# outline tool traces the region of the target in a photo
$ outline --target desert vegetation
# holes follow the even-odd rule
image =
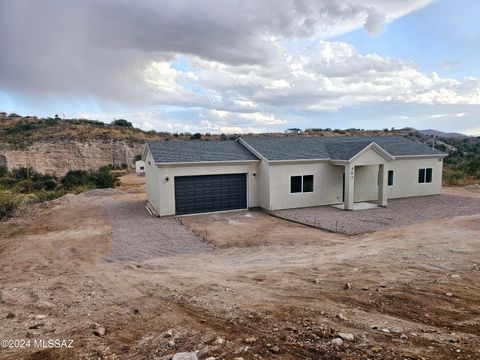
[[[457,139],[442,139],[442,144],[436,147],[444,151],[448,152],[449,156],[444,159],[444,181],[445,185],[463,186],[471,184],[476,184],[480,183],[480,137],[467,137],[469,138]]]
[[[62,119],[57,114],[53,117],[41,118],[34,116],[21,116],[15,113],[0,112],[0,148],[25,148],[37,142],[55,142],[68,140],[82,142],[103,142],[109,143],[122,142],[128,144],[141,144],[150,141],[190,140],[199,141],[220,140],[225,141],[238,139],[239,134],[221,134],[177,132],[173,133],[168,132],[144,131],[133,126],[132,122],[125,119],[116,119],[110,124],[95,120],[85,119]],[[449,137],[437,136],[435,143],[437,149],[447,152],[449,156],[445,158],[444,175],[444,185],[463,186],[480,182],[480,137],[468,137],[457,134],[461,136]],[[303,130],[297,129],[302,136],[404,136],[429,145],[433,144],[431,135],[413,128],[370,130],[358,128],[339,129],[333,128],[311,128]],[[288,133],[269,133],[268,136],[298,136],[297,133],[286,132]],[[8,183],[13,180],[2,180]]]
[[[27,167],[15,169],[9,171],[1,165],[0,170],[0,220],[10,217],[21,203],[35,203],[47,201],[60,197],[68,193],[78,193],[95,188],[112,188],[116,186],[116,181],[113,175],[111,166],[105,166],[93,171],[75,170],[69,171],[64,177],[59,178],[49,175],[41,174]]]

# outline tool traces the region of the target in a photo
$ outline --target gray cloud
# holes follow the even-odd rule
[[[280,52],[279,41],[319,36],[325,37],[363,26],[368,32],[375,33],[384,23],[431,1],[368,0],[341,2],[334,0],[292,0],[278,1],[234,0],[230,1],[198,0],[159,1],[149,0],[130,1],[126,0],[37,0],[0,0],[0,88],[26,96],[41,97],[53,95],[93,97],[140,104],[151,100],[152,90],[145,82],[143,70],[153,61],[169,60],[180,54],[237,66],[244,64],[268,64],[278,58]],[[173,101],[170,95],[157,86],[154,90],[156,101],[166,103]],[[186,92],[182,103],[196,102]]]

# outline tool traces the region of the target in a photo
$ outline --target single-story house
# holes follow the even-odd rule
[[[168,141],[147,143],[142,158],[145,162],[147,198],[150,207],[159,215],[178,215],[259,207],[269,210],[339,204],[344,204],[344,209],[352,210],[355,202],[374,201],[381,206],[387,206],[388,199],[395,198],[439,194],[441,190],[443,159],[447,154],[415,141],[402,137],[285,137],[249,136],[233,141]]]
[[[145,162],[142,160],[137,160],[135,163],[135,171],[137,175],[144,175],[145,173]]]

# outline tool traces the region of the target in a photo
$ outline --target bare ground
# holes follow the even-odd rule
[[[264,243],[262,237],[242,247],[230,246],[222,238],[248,232],[248,228],[232,227],[230,233],[221,235],[210,228],[208,236],[224,246],[212,252],[191,253],[157,258],[141,262],[109,262],[105,260],[111,250],[111,219],[105,207],[105,203],[132,201],[133,206],[141,194],[125,194],[92,197],[87,200],[62,204],[50,204],[26,208],[20,216],[0,225],[0,319],[0,339],[38,339],[57,338],[74,340],[74,349],[2,349],[0,355],[1,359],[149,359],[162,358],[180,351],[198,351],[201,359],[211,356],[222,359],[241,357],[245,359],[396,359],[400,358],[431,359],[477,359],[480,355],[480,215],[465,216],[442,220],[435,220],[361,236],[346,237],[308,228],[276,219],[271,224],[280,240],[277,244],[273,235]],[[352,333],[356,340],[337,347],[329,343],[340,332]],[[94,323],[102,323],[108,331],[103,337],[93,335]],[[223,345],[215,341],[219,335],[227,341]],[[297,235],[295,243],[290,238],[289,231]],[[164,332],[173,328],[171,337]]]

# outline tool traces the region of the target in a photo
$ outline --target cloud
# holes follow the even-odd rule
[[[383,105],[402,106],[407,109],[413,106],[448,105],[480,105],[480,79],[473,77],[458,80],[421,72],[412,61],[385,57],[377,54],[362,54],[349,44],[328,39],[333,36],[361,28],[373,35],[378,34],[389,22],[429,4],[431,0],[352,0],[345,2],[334,0],[235,0],[224,2],[214,0],[138,1],[116,0],[41,0],[32,2],[25,0],[0,0],[0,91],[41,102],[59,98],[91,101],[107,107],[112,103],[122,104],[120,112],[146,128],[160,128],[172,131],[212,131],[219,128],[234,132],[256,131],[287,126],[304,116],[314,117],[346,108]],[[457,65],[452,61],[439,64],[440,69]],[[434,110],[431,120],[441,112]]]
[[[457,68],[460,64],[460,62],[455,60],[449,60],[451,61],[447,61],[437,64],[438,67],[443,70],[451,70]]]
[[[383,1],[377,0],[354,0],[344,3],[333,0],[294,0],[276,1],[236,0],[225,2],[206,0],[155,1],[151,0],[78,0],[74,1],[52,0],[29,1],[25,0],[0,0],[0,45],[2,52],[0,59],[0,88],[32,97],[58,96],[91,96],[126,102],[144,103],[151,90],[144,76],[153,63],[168,62],[180,54],[231,65],[254,64],[266,64],[278,58],[281,42],[303,38],[332,36],[363,26],[368,32],[375,32],[382,24],[428,4],[430,0]]]

